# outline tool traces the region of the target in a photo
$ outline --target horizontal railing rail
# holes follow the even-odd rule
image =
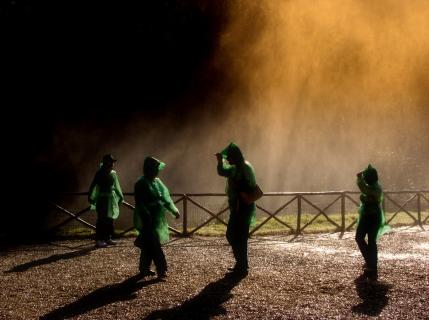
[[[265,217],[250,229],[249,234],[254,234],[272,220],[276,222],[291,234],[301,234],[319,218],[325,219],[328,224],[334,227],[336,231],[343,233],[352,229],[357,222],[357,218],[347,225],[345,216],[351,212],[346,209],[346,203],[353,206],[352,212],[356,213],[360,201],[355,197],[361,193],[357,191],[325,191],[321,192],[266,192],[261,199],[266,200],[270,198],[285,197],[286,199],[274,210],[267,209],[260,200],[255,204],[259,213]],[[170,231],[180,236],[190,236],[210,224],[215,223],[226,226],[227,222],[221,216],[229,210],[228,206],[215,210],[209,208],[200,201],[202,197],[226,197],[225,193],[196,193],[182,194],[176,193],[171,196],[178,199],[174,201],[182,210],[181,228],[169,227]],[[424,211],[424,205],[429,208],[429,190],[403,190],[399,191],[384,191],[383,209],[388,205],[393,207],[393,212],[386,221],[389,225],[397,218],[398,214],[403,213],[411,219],[413,225],[418,225],[424,231],[424,224],[429,223],[429,212]],[[95,229],[95,226],[81,217],[81,216],[91,210],[88,206],[76,212],[51,201],[52,208],[68,216],[65,220],[49,228],[49,231],[55,231],[74,221],[78,222],[91,229]],[[207,217],[192,227],[189,221],[189,205],[196,208]],[[293,205],[297,207],[294,211],[296,218],[294,225],[281,219],[280,214]],[[304,211],[303,206],[307,206],[316,212],[310,220],[303,224],[303,217]],[[341,223],[336,222],[329,216],[328,209],[332,210],[335,206],[339,206],[338,213],[340,213]],[[327,205],[321,206],[311,198],[315,196],[328,196],[332,197]],[[88,196],[88,192],[69,192],[60,194],[57,196],[74,197]],[[124,200],[122,207],[133,212],[134,205]],[[124,235],[133,230],[134,226],[129,226],[119,234]],[[408,197],[405,201],[396,199],[399,195]],[[130,192],[125,192],[124,196],[135,196]],[[413,210],[408,207],[412,204],[414,205]]]

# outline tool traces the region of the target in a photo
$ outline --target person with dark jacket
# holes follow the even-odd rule
[[[103,157],[101,166],[97,171],[90,186],[88,194],[88,199],[91,205],[91,209],[97,211],[96,236],[96,246],[100,248],[116,244],[112,239],[113,234],[114,232],[113,221],[119,217],[119,206],[122,202],[124,198],[116,171],[113,170],[114,164],[117,160],[110,154],[107,154]]]
[[[251,164],[245,160],[241,151],[236,144],[232,143],[219,153],[216,153],[217,161],[217,171],[219,175],[227,178],[226,192],[228,197],[228,201],[230,213],[226,234],[227,239],[232,248],[233,253],[236,263],[234,267],[229,269],[235,273],[243,275],[247,275],[248,271],[248,246],[249,228],[255,222],[256,207],[255,203],[248,203],[240,196],[244,192],[251,192],[256,186],[255,172]]]
[[[149,269],[153,260],[158,278],[166,278],[167,264],[161,244],[169,240],[169,233],[167,220],[165,215],[168,210],[177,220],[180,216],[179,211],[172,200],[168,189],[158,177],[159,172],[165,167],[164,163],[153,157],[146,157],[144,161],[143,170],[143,174],[134,185],[135,200],[134,224],[139,234],[135,243],[141,250],[139,267],[140,275],[143,277],[156,274]]]

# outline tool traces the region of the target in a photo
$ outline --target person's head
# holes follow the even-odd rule
[[[114,165],[114,164],[117,160],[111,154],[107,154],[103,156],[102,161],[102,166],[107,169],[112,169]]]
[[[227,160],[230,164],[234,165],[243,163],[244,162],[244,158],[241,152],[241,151],[237,145],[233,143],[230,143],[221,153]]]
[[[145,158],[143,166],[143,170],[144,176],[150,179],[154,179],[165,166],[165,164],[159,160],[153,157],[149,156]]]
[[[365,181],[368,185],[371,185],[377,182],[378,182],[378,174],[376,169],[371,166],[371,164],[369,164],[367,168],[363,171],[363,177]]]

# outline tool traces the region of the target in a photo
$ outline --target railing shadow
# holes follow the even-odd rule
[[[352,312],[366,315],[371,316],[378,316],[387,304],[388,302],[388,298],[387,294],[391,287],[391,285],[384,283],[380,282],[376,282],[372,283],[366,281],[364,276],[362,275],[355,279],[355,284],[357,293],[362,300],[361,303],[352,307]]]
[[[90,253],[91,251],[95,249],[93,246],[75,251],[62,254],[55,254],[48,257],[36,260],[26,263],[18,265],[7,271],[4,272],[6,273],[17,272],[23,272],[33,267],[35,267],[43,265],[52,263],[60,260],[64,260],[71,259],[86,255]]]
[[[118,301],[124,301],[136,298],[136,292],[141,289],[152,284],[162,281],[157,278],[144,281],[139,281],[141,278],[138,274],[127,279],[120,283],[106,286],[98,289],[81,298],[74,302],[54,310],[39,318],[44,320],[59,319],[66,319],[87,313],[87,312]]]
[[[163,320],[182,319],[190,320],[194,319],[203,320],[207,320],[214,316],[221,315],[226,315],[227,312],[222,304],[227,301],[232,297],[231,291],[245,276],[234,275],[233,273],[228,273],[222,278],[209,284],[196,296],[186,301],[181,305],[170,309],[154,311],[144,318],[144,320],[148,320],[159,319]]]

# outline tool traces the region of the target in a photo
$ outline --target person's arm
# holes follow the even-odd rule
[[[225,162],[221,154],[220,153],[216,153],[217,163],[217,171],[218,175],[226,177],[232,177],[234,173],[234,167],[226,163]]]
[[[114,179],[114,189],[118,197],[119,197],[118,204],[123,202],[124,198],[122,191],[117,174],[115,171],[112,171],[112,172]]]
[[[378,199],[380,195],[380,191],[379,189],[369,185],[365,182],[363,175],[363,172],[359,172],[357,175],[357,184],[361,192],[367,196],[371,196],[375,198],[373,199]]]
[[[88,201],[91,205],[92,204],[95,202],[95,197],[97,184],[97,180],[98,172],[94,175],[94,177],[89,188],[88,195]]]
[[[162,181],[158,178],[157,181],[159,188],[161,192],[163,203],[165,208],[177,219],[181,216],[178,209],[171,198],[168,188],[164,185]]]
[[[363,172],[359,172],[357,175],[357,182],[356,182],[358,187],[363,194],[368,194],[370,192],[369,187],[366,183],[363,176]]]
[[[145,192],[142,185],[137,182],[135,185],[134,190],[135,207],[133,220],[135,229],[139,230],[139,232],[142,228],[144,224],[150,224],[151,222],[151,216],[149,211],[145,205],[144,204],[144,192]]]

